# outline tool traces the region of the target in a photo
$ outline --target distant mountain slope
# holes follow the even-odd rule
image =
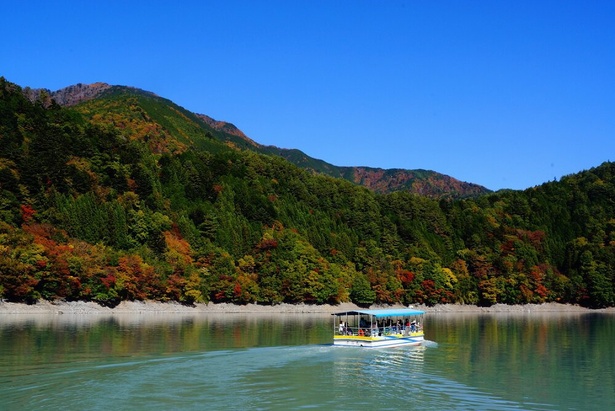
[[[381,169],[377,168],[361,167],[351,167],[354,182],[364,186],[378,193],[388,193],[398,191],[408,191],[426,196],[439,198],[444,197],[472,197],[484,194],[489,191],[480,185],[464,182],[443,174],[428,170]]]
[[[250,138],[234,125],[228,122],[216,120],[204,114],[195,114],[172,102],[153,93],[131,87],[110,85],[105,83],[95,83],[87,85],[81,83],[55,91],[24,88],[24,93],[31,100],[41,100],[46,107],[53,101],[62,106],[75,106],[81,112],[91,117],[95,122],[116,124],[120,122],[136,136],[140,135],[149,140],[154,151],[175,150],[185,150],[187,144],[194,144],[205,149],[207,137],[212,137],[237,148],[255,151],[259,153],[279,156],[302,168],[337,178],[343,178],[356,184],[364,186],[378,193],[389,193],[399,191],[407,191],[433,198],[460,198],[475,197],[492,191],[477,184],[464,182],[438,172],[426,170],[385,169],[366,167],[340,167],[312,157],[297,149],[285,149],[273,146],[261,145]]]
[[[242,138],[256,147],[260,147],[260,145],[252,140],[248,137],[240,130],[234,125],[230,123],[216,120],[204,114],[199,114],[195,114],[202,120],[214,129],[224,133]]]
[[[227,122],[215,120],[208,116],[201,114],[197,115],[217,130],[240,137],[252,144],[259,152],[281,156],[297,166],[308,169],[334,177],[345,179],[368,188],[378,193],[389,193],[399,191],[408,191],[430,197],[437,198],[447,197],[454,198],[473,197],[491,192],[483,186],[458,180],[450,176],[433,171],[418,169],[413,170],[397,169],[386,169],[367,167],[350,167],[336,166],[321,160],[313,158],[297,149],[284,149],[273,146],[266,146],[258,144],[248,137],[234,125]]]

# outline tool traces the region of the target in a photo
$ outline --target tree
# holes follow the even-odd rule
[[[376,294],[371,288],[370,283],[365,276],[359,273],[353,280],[350,293],[350,297],[352,302],[360,306],[368,306],[372,304],[376,301]]]

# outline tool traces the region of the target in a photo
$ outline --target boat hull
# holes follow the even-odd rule
[[[371,348],[388,348],[404,346],[417,346],[424,343],[424,336],[387,336],[375,337],[353,336],[336,335],[334,338],[334,346],[358,347]]]

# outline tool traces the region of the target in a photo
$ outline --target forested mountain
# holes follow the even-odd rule
[[[85,98],[71,108],[60,107],[52,98],[29,101],[21,88],[0,77],[0,297],[12,301],[34,301],[39,298],[95,301],[112,306],[122,300],[203,301],[274,304],[287,303],[422,303],[457,302],[482,305],[555,301],[576,303],[592,307],[612,306],[615,302],[615,163],[610,163],[523,191],[503,191],[466,199],[432,198],[404,191],[380,194],[346,181],[299,168],[279,156],[257,153],[247,140],[232,140],[197,116],[152,94],[133,89],[109,87],[96,98]]]
[[[302,168],[334,177],[343,178],[379,193],[388,193],[396,191],[407,191],[435,198],[460,198],[477,196],[491,191],[479,185],[460,181],[452,177],[432,171],[424,170],[383,169],[364,167],[340,167],[309,156],[297,149],[287,149],[262,145],[249,138],[233,124],[216,120],[206,115],[191,113],[176,104],[153,93],[131,87],[119,86],[111,86],[105,83],[96,83],[88,85],[79,84],[56,91],[26,88],[23,93],[32,101],[39,101],[47,107],[53,101],[62,106],[78,106],[77,109],[90,117],[104,115],[107,106],[113,107],[114,113],[133,118],[134,114],[127,111],[138,105],[149,118],[136,120],[155,124],[170,132],[171,139],[187,134],[192,136],[207,133],[213,138],[230,143],[240,148],[250,149],[262,154],[271,154],[279,156]],[[80,104],[91,100],[97,100],[86,104]],[[115,121],[108,116],[106,120]]]

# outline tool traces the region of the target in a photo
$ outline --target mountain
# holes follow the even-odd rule
[[[197,302],[334,304],[351,301],[357,304],[421,304],[454,303],[483,305],[563,302],[597,308],[615,306],[615,163],[609,162],[524,191],[506,190],[461,199],[428,197],[404,191],[381,194],[356,184],[299,167],[277,155],[261,154],[241,135],[225,133],[193,113],[149,92],[114,85],[95,92],[80,89],[78,98],[67,92],[65,101],[80,101],[71,107],[61,107],[43,90],[32,103],[22,88],[0,77],[0,299],[24,302],[59,299],[92,301],[111,306],[125,300],[177,301],[186,304]],[[377,175],[377,182],[396,175]]]
[[[157,124],[168,130],[171,135],[185,134],[175,126],[168,127],[170,121],[175,123],[187,120],[193,122],[187,127],[192,130],[201,128],[203,135],[208,133],[223,141],[231,143],[239,148],[253,150],[259,153],[279,156],[302,168],[337,178],[343,178],[356,184],[364,186],[378,193],[389,193],[397,191],[407,191],[433,198],[457,198],[472,197],[490,192],[491,191],[479,185],[460,181],[452,177],[433,171],[423,170],[385,169],[366,167],[340,167],[311,157],[297,149],[284,149],[273,146],[262,145],[251,139],[233,124],[216,120],[204,114],[191,113],[167,99],[162,98],[153,93],[134,88],[122,86],[112,86],[105,83],[95,83],[90,85],[78,84],[55,91],[40,89],[24,89],[25,94],[31,101],[42,100],[47,107],[53,99],[60,106],[75,106],[94,100],[102,100],[99,106],[104,106],[103,101],[116,99],[119,94],[126,98],[137,96],[151,100],[149,104],[142,104],[145,110],[153,105],[158,106],[157,111],[165,111],[160,106],[165,105],[168,112],[162,115],[167,121],[148,112],[152,119],[158,118],[162,121]],[[183,116],[184,120],[172,118],[176,116]],[[207,126],[205,127],[198,123],[197,118]]]

